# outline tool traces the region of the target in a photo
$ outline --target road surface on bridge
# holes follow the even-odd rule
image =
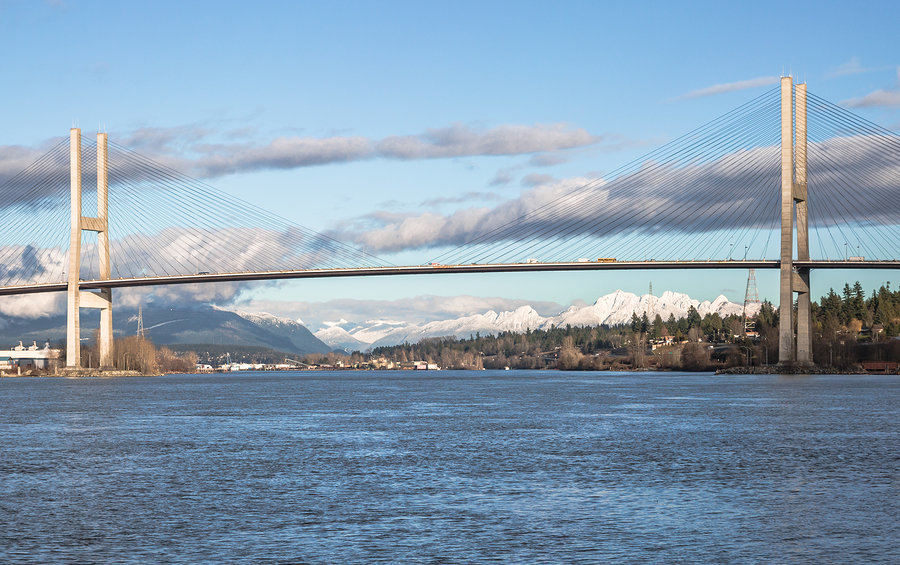
[[[727,269],[780,269],[780,260],[710,260],[706,261],[627,261],[605,262],[567,262],[446,265],[425,265],[332,269],[318,269],[222,273],[202,273],[187,275],[141,277],[81,281],[79,286],[81,290],[184,284],[318,278],[453,274],[476,273],[545,272],[613,270]],[[792,264],[798,268],[823,269],[900,269],[900,261],[796,261]],[[10,295],[66,291],[67,283],[45,283],[0,287],[0,295]]]

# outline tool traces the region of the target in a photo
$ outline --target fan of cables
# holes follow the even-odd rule
[[[543,262],[604,258],[639,261],[668,260],[778,259],[780,240],[780,89],[775,88],[718,118],[599,178],[558,195],[535,189],[521,200],[532,202],[527,211],[511,208],[487,218],[481,235],[434,258],[435,262],[449,264]],[[900,236],[900,137],[820,98],[808,96],[808,173],[811,255],[813,259],[845,259],[852,254],[874,259],[897,259]]]

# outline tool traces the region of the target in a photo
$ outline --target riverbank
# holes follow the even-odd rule
[[[880,374],[878,373],[869,373],[859,367],[844,370],[830,367],[806,366],[789,366],[771,365],[769,366],[754,366],[752,367],[740,366],[721,369],[715,371],[715,375],[735,375],[750,374],[754,375],[773,374],[809,375],[818,374],[834,374],[857,375]]]
[[[37,371],[25,371],[20,374],[0,374],[0,378],[42,377],[43,378],[85,378],[89,377],[100,378],[127,377],[150,376],[160,376],[160,374],[144,374],[137,371],[115,370],[83,369],[74,369],[70,370],[66,370],[56,373],[48,373]]]
[[[868,372],[860,368],[845,370],[826,367],[790,367],[774,365],[770,366],[734,367],[695,371],[671,368],[644,368],[622,367],[589,371],[580,369],[564,370],[553,368],[540,370],[544,371],[559,371],[563,373],[595,372],[606,373],[671,373],[676,372],[699,373],[708,373],[712,372],[716,375],[759,375],[774,374],[789,375],[838,374],[851,375],[894,374],[888,373]],[[67,370],[57,373],[47,373],[28,371],[18,374],[0,374],[0,378],[109,378],[132,377],[151,377],[175,374],[212,375],[216,374],[237,376],[242,374],[263,372],[268,373],[282,373],[297,372],[297,370],[287,371],[261,371],[197,372],[193,373],[175,372],[145,374],[137,371],[85,369]],[[414,373],[419,374],[440,372],[440,370],[420,371],[407,371],[395,369],[365,369],[341,368],[329,370],[298,370],[302,372],[373,372],[396,373]],[[480,372],[485,370],[461,369],[454,370]],[[509,371],[534,371],[531,369],[512,369]]]

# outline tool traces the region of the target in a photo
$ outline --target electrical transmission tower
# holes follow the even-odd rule
[[[142,305],[139,305],[139,309],[137,321],[137,337],[143,338],[145,333],[142,314]]]
[[[744,302],[743,307],[743,319],[745,335],[750,332],[754,331],[755,327],[755,323],[748,315],[748,311],[752,306],[760,304],[757,283],[755,273],[755,269],[750,269],[748,276]],[[758,312],[758,308],[754,309]]]

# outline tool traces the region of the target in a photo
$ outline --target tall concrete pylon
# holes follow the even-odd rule
[[[70,240],[67,291],[67,343],[66,366],[71,369],[81,368],[80,327],[80,307],[101,309],[98,345],[100,368],[113,368],[113,356],[112,291],[108,289],[92,292],[80,290],[81,240],[83,230],[98,232],[99,275],[101,280],[109,279],[111,274],[111,264],[109,248],[108,217],[108,157],[107,134],[97,133],[97,217],[82,217],[81,151],[81,130],[73,127],[70,131]]]
[[[807,166],[807,137],[806,84],[797,84],[795,101],[792,77],[781,77],[781,227],[779,333],[779,364],[808,364],[812,363],[811,346],[810,274],[808,268],[793,269],[794,244],[794,218],[796,210],[797,260],[809,261]],[[798,292],[798,306],[796,348],[794,334],[793,295]]]
[[[796,88],[795,113],[795,183],[794,196],[797,224],[797,257],[799,261],[810,261],[809,246],[807,166],[807,84],[798,84]],[[796,361],[801,364],[812,364],[811,323],[810,268],[798,268],[794,283],[793,290],[798,293]]]

